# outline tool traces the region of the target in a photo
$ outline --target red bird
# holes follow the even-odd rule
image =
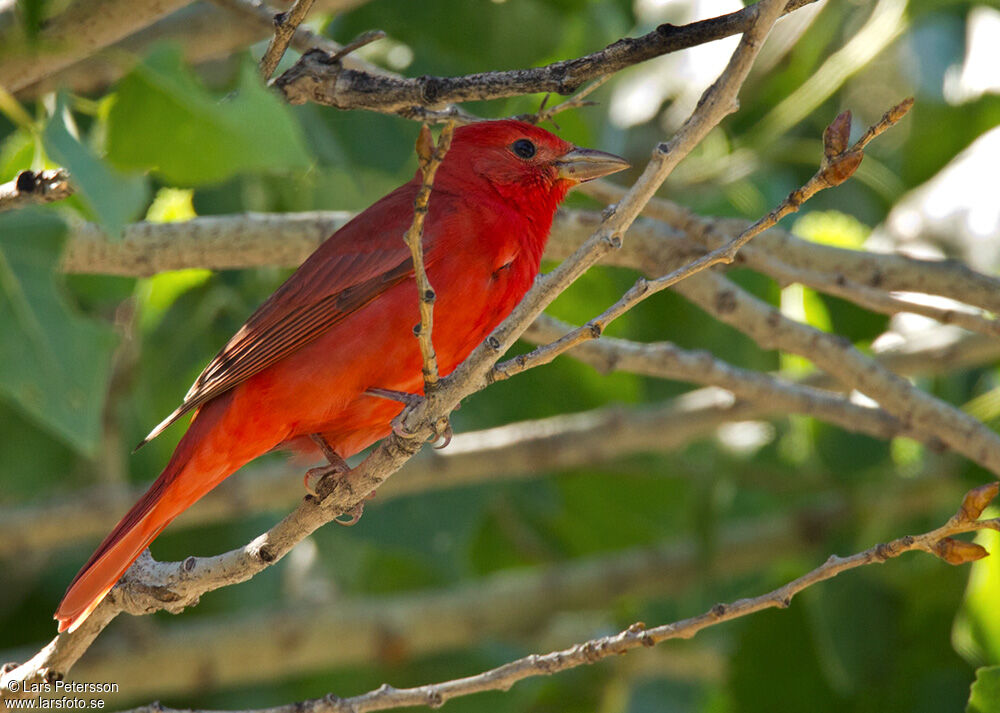
[[[412,222],[414,200],[422,180],[419,173],[409,182],[387,195],[338,230],[256,311],[199,376],[179,407],[149,434],[143,444],[191,410],[195,416],[161,475],[111,532],[72,581],[56,613],[60,631],[76,629],[97,606],[141,552],[178,515],[247,462],[278,447],[316,454],[318,444],[332,447],[331,460],[349,457],[391,433],[391,420],[402,411],[403,404],[369,394],[369,389],[422,394],[422,358],[412,329],[420,317],[411,254],[402,237]],[[613,154],[576,147],[533,125],[508,119],[459,127],[435,178],[423,238],[427,275],[437,294],[433,337],[441,373],[447,375],[510,313],[534,281],[557,207],[574,184],[622,170],[629,164]]]

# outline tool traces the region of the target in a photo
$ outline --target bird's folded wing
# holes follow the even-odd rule
[[[413,275],[412,255],[402,239],[409,220],[394,219],[373,231],[362,224],[348,224],[323,245],[257,310],[208,365],[189,390],[180,406],[155,428],[136,448],[141,447],[186,413],[230,389],[316,339],[344,318],[370,302],[394,285]],[[425,261],[429,267],[436,259],[432,238],[425,237]]]

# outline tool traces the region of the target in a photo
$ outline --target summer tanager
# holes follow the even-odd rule
[[[191,410],[195,416],[161,475],[111,532],[72,581],[56,613],[60,631],[76,629],[97,606],[141,552],[177,516],[245,463],[277,447],[314,454],[329,445],[329,459],[347,458],[387,435],[403,404],[368,392],[422,394],[422,358],[412,329],[419,320],[418,298],[410,252],[402,237],[412,222],[414,199],[421,183],[420,172],[409,182],[379,200],[327,239],[248,320],[199,376],[180,407],[150,433],[144,443]],[[629,164],[615,155],[576,147],[531,124],[506,119],[460,127],[436,175],[423,236],[426,270],[436,293],[433,339],[442,374],[448,374],[510,313],[535,279],[557,206],[574,184],[622,170]]]

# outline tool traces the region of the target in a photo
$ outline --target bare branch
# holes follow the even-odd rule
[[[156,42],[169,42],[180,46],[186,62],[193,65],[224,59],[273,34],[275,12],[253,0],[214,0],[193,3],[110,45],[105,52],[96,52],[17,91],[19,97],[32,99],[66,86],[79,93],[95,92],[107,87],[129,71],[131,63],[122,59],[143,57]],[[318,47],[332,53],[340,49],[339,44],[300,26],[293,35],[292,46],[301,52]],[[315,0],[313,12],[340,12],[360,4],[367,0]],[[375,65],[349,56],[343,63],[348,66],[377,74],[387,71]],[[0,26],[5,14],[0,11]]]
[[[858,405],[843,396],[768,374],[740,368],[715,358],[706,351],[693,352],[665,342],[647,344],[612,338],[603,338],[599,341],[582,343],[570,352],[573,357],[604,371],[619,370],[656,377],[696,383],[722,388],[763,411],[807,414],[839,426],[847,431],[864,433],[885,439],[904,436],[924,442],[935,451],[944,448],[933,431],[918,432],[881,409]],[[523,336],[530,341],[543,341],[572,330],[571,326],[543,315]]]
[[[394,596],[338,598],[332,602],[292,603],[271,611],[263,622],[258,612],[238,617],[201,617],[173,622],[150,638],[109,637],[73,670],[73,680],[119,681],[131,700],[212,687],[232,686],[301,672],[305,661],[311,669],[339,667],[390,660],[394,652],[404,651],[407,658],[423,657],[477,643],[487,636],[531,640],[555,613],[608,607],[623,598],[677,596],[703,578],[709,556],[686,537],[659,543],[525,570],[496,573],[444,589],[406,593]],[[790,556],[808,551],[809,543],[802,535],[803,519],[821,533],[843,516],[849,506],[842,497],[832,496],[805,510],[765,519],[750,519],[720,528],[717,551],[711,558],[711,568],[727,580],[756,570],[783,554]],[[919,488],[940,500],[943,490],[954,496],[952,484],[926,482]],[[249,659],[271,661],[264,672]],[[289,655],[288,640],[295,640],[294,655]],[[924,496],[921,511],[932,501]]]
[[[274,15],[275,32],[260,62],[259,67],[263,79],[266,83],[271,77],[292,40],[296,30],[304,21],[315,0],[295,0],[294,4],[290,10]]]
[[[753,26],[761,2],[737,12],[679,27],[666,24],[639,38],[625,38],[598,52],[580,58],[558,62],[543,67],[503,72],[487,72],[459,77],[429,77],[399,79],[357,72],[327,61],[323,53],[309,52],[275,81],[290,103],[299,104],[309,101],[342,109],[364,109],[407,116],[413,107],[440,108],[447,104],[509,97],[526,94],[550,92],[565,95],[572,93],[588,82],[652,58],[747,31]],[[782,11],[791,12],[813,0],[792,0]]]
[[[613,75],[609,74],[595,80],[565,101],[550,108],[545,108],[550,95],[546,95],[537,113],[520,115],[514,118],[536,124],[550,121],[555,124],[553,117],[562,112],[596,104],[585,98],[608,81]]]
[[[19,28],[16,21],[9,26],[0,41],[6,50],[0,60],[0,75],[7,90],[14,93],[61,69],[69,66],[101,48],[122,39],[189,4],[192,0],[78,0],[44,24],[33,45],[26,46],[26,39],[18,37]],[[9,51],[17,46],[22,44],[21,51]]]
[[[21,171],[14,180],[0,185],[0,212],[16,209],[29,205],[47,203],[57,201],[67,197],[72,194],[73,190],[69,182],[69,176],[64,168],[34,172],[30,170]]]

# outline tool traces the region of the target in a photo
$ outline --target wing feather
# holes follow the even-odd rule
[[[189,390],[180,406],[150,432],[136,448],[150,441],[185,414],[234,387],[316,339],[350,314],[363,307],[394,285],[413,275],[412,257],[402,238],[412,216],[412,202],[417,186],[408,183],[384,198],[333,235],[255,312],[206,367]],[[429,265],[435,260],[433,236],[425,235],[425,260]],[[380,217],[379,226],[371,227],[374,215]]]

